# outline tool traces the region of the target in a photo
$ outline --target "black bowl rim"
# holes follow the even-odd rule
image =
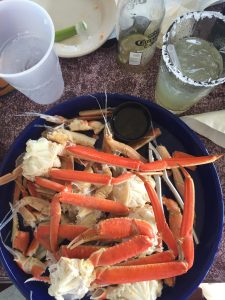
[[[113,111],[111,120],[110,124],[112,128],[113,133],[116,138],[118,138],[118,140],[129,143],[130,142],[134,142],[139,141],[142,137],[146,135],[149,130],[151,126],[151,116],[149,111],[147,108],[147,107],[140,103],[132,101],[126,101],[117,106]],[[129,107],[132,106],[139,110],[143,112],[143,117],[145,117],[146,123],[145,129],[144,133],[140,136],[136,138],[127,138],[119,133],[116,128],[115,124],[116,120],[115,119],[118,113],[125,107]]]

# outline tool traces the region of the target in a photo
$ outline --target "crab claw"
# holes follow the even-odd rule
[[[119,240],[125,238],[131,237],[137,235],[143,235],[149,237],[150,239],[154,237],[153,229],[149,223],[143,220],[136,219],[132,218],[121,217],[119,218],[111,218],[101,221],[97,224],[95,228],[90,228],[83,232],[72,241],[67,247],[72,249],[83,243],[90,241],[97,240]]]
[[[14,259],[14,260],[17,264],[24,272],[28,274],[32,274],[35,277],[39,278],[44,273],[46,269],[46,265],[36,258],[32,257],[26,257],[22,254],[20,252],[16,252],[16,256]]]

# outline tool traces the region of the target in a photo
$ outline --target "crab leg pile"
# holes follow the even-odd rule
[[[111,295],[128,284],[163,280],[184,274],[191,268],[194,262],[194,251],[193,230],[195,210],[195,189],[193,179],[185,168],[214,162],[220,155],[196,157],[180,153],[172,158],[168,153],[164,159],[148,162],[132,147],[114,140],[111,134],[105,132],[103,144],[105,149],[98,150],[93,147],[93,139],[105,126],[98,121],[93,121],[98,111],[88,113],[87,119],[92,121],[85,121],[85,113],[82,113],[82,118],[68,119],[61,117],[44,117],[49,121],[61,124],[48,132],[44,132],[42,137],[36,141],[29,140],[23,162],[11,173],[0,177],[0,185],[15,179],[15,188],[12,212],[13,216],[12,249],[15,261],[24,272],[31,274],[36,279],[50,284],[49,293],[57,298],[73,293],[79,300],[88,292],[96,297],[92,299],[118,299]],[[183,215],[177,203],[173,200],[163,197],[163,203],[169,214],[168,222],[162,205],[159,200],[152,175],[161,176],[164,170],[177,170],[184,203]],[[83,267],[89,272],[80,280],[87,285],[82,292],[67,286],[63,292],[58,288],[62,283],[56,282],[60,277],[56,272],[64,272],[61,268],[67,268],[67,264],[76,267],[77,277],[71,269],[71,280],[78,280],[84,272]],[[85,130],[94,130],[94,137],[83,136]],[[45,273],[47,268],[46,259],[51,254],[49,273]],[[19,225],[18,215],[22,216],[24,228]],[[33,234],[28,233],[27,227],[32,227]],[[99,288],[103,288],[99,296],[95,296]],[[8,222],[2,222],[0,229]],[[122,151],[122,156],[114,151]],[[141,194],[133,196],[132,192]],[[74,166],[79,164],[79,170]],[[161,289],[155,297],[160,295]],[[160,130],[156,130],[158,136]],[[77,129],[79,133],[74,134]]]

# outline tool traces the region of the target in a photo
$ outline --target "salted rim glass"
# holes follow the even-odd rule
[[[180,80],[184,83],[194,86],[201,87],[213,87],[221,84],[225,82],[225,77],[220,78],[215,80],[197,81],[194,80],[182,74],[182,73],[178,68],[174,62],[173,62],[169,53],[168,47],[171,43],[170,42],[170,38],[174,37],[176,34],[176,27],[183,21],[188,19],[192,19],[196,21],[197,22],[204,19],[204,18],[208,18],[210,19],[214,17],[215,19],[219,19],[223,21],[225,27],[225,16],[219,12],[209,11],[197,11],[195,12],[189,12],[184,14],[176,19],[171,25],[167,31],[167,32],[163,37],[162,56],[165,63],[168,69]]]

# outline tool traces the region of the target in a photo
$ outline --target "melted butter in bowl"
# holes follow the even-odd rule
[[[151,116],[148,108],[141,104],[136,102],[135,103],[131,102],[125,102],[117,107],[113,113],[111,124],[114,136],[119,140],[125,142],[130,142],[137,141],[145,136],[149,130],[151,125]]]

